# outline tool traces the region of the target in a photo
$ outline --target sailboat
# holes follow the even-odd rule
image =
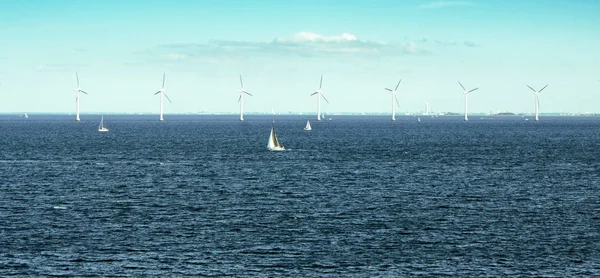
[[[28,118],[28,117],[27,113],[24,113],[24,118]]]
[[[271,151],[284,151],[285,149],[285,147],[279,144],[278,140],[275,133],[274,125],[272,125],[272,127],[269,138],[268,142],[267,149]]]
[[[311,130],[312,130],[309,120],[308,122],[308,119],[305,127],[304,130],[310,131]]]
[[[101,132],[105,132],[109,131],[109,129],[104,127],[103,122],[103,116],[102,116],[100,124],[98,128],[98,131]]]

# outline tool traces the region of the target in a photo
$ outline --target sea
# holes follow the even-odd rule
[[[163,123],[154,115],[104,115],[104,123],[110,132],[97,132],[100,115],[84,115],[78,123],[72,115],[30,115],[27,119],[18,115],[0,115],[0,277],[62,277],[394,277],[574,277],[600,276],[600,117],[541,117],[536,123],[531,116],[471,116],[468,122],[453,116],[401,116],[390,122],[390,116],[328,116],[322,122],[308,115],[247,115],[242,123],[236,115],[166,115]],[[269,152],[266,147],[272,124],[285,152]],[[307,120],[311,120],[312,131],[303,130]]]

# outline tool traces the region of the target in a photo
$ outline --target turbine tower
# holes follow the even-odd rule
[[[394,90],[388,89],[390,88],[385,88],[385,90],[389,91],[391,94],[392,98],[391,102],[392,106],[392,119],[390,120],[394,121],[396,120],[395,115],[395,107],[394,102],[396,102],[396,104],[398,107],[398,108],[400,107],[399,102],[396,95],[396,92],[398,88],[400,83],[401,83],[401,78]]]
[[[167,96],[165,88],[165,73],[163,73],[163,79],[162,86],[154,95],[160,94],[160,116],[159,121],[164,121],[163,116],[163,95],[165,96],[170,103],[172,103],[168,96]]]
[[[467,91],[463,85],[458,80],[459,85],[462,87],[464,95],[465,95],[465,108],[464,121],[468,121],[468,94],[478,89],[478,87]]]
[[[534,92],[535,98],[535,121],[539,121],[539,94],[549,85],[544,86],[543,88],[538,91],[537,91],[531,87],[532,86],[526,85]]]
[[[316,95],[317,95],[317,120],[319,121],[321,120],[321,116],[320,101],[321,97],[329,104],[328,100],[325,97],[322,92],[322,83],[323,75],[321,75],[320,84],[319,89],[318,90],[311,94],[311,96]]]
[[[240,79],[241,88],[237,90],[240,94],[238,101],[240,104],[240,121],[244,121],[243,114],[243,95],[246,94],[250,96],[253,96],[244,89],[241,74],[239,75]]]
[[[87,91],[86,93],[80,86],[78,75],[77,71],[76,73],[77,87],[78,88],[74,89],[76,93],[76,121],[80,121],[80,93],[83,93],[87,95]]]

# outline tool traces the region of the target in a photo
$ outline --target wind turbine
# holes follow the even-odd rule
[[[240,104],[240,121],[244,121],[243,114],[243,95],[246,94],[250,96],[253,96],[244,89],[241,74],[239,75],[240,79],[241,88],[237,90],[240,94],[238,101]]]
[[[395,109],[394,100],[399,108],[400,107],[399,102],[396,95],[396,92],[401,81],[401,78],[394,90],[388,89],[390,88],[384,88],[391,93],[392,97],[392,119],[390,120],[394,121],[396,120],[395,115]]]
[[[544,86],[543,88],[538,91],[537,91],[531,87],[532,86],[526,85],[534,92],[535,98],[535,121],[539,121],[539,116],[538,118],[539,112],[539,94],[549,85]]]
[[[317,94],[317,120],[319,121],[321,120],[321,116],[320,101],[321,97],[329,104],[328,100],[325,97],[322,92],[322,85],[323,75],[321,75],[320,84],[319,89],[310,95],[312,96]]]
[[[167,94],[166,95],[165,84],[165,73],[163,73],[163,78],[162,87],[153,95],[156,95],[160,93],[160,116],[159,120],[162,121],[164,121],[163,116],[163,95],[165,96],[170,103],[172,103]]]
[[[77,71],[76,73],[77,87],[78,88],[74,89],[76,93],[76,121],[80,121],[80,94],[78,93],[83,93],[87,95],[87,91],[86,93],[80,86],[78,75]]]
[[[465,110],[464,121],[468,121],[468,94],[480,88],[477,88],[479,87],[467,91],[463,85],[458,80],[459,85],[462,87],[464,95],[465,95]]]

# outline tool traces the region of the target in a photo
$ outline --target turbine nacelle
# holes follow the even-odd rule
[[[162,87],[155,93],[153,94],[156,95],[162,93],[171,104],[173,102],[171,101],[166,93],[165,84],[166,75],[164,72],[163,75]]]
[[[247,91],[244,89],[240,89],[237,91],[241,94],[239,95],[246,94],[252,96],[252,94],[251,94]]]
[[[85,94],[89,94],[88,93],[84,91],[84,90],[80,88],[77,88],[73,90],[76,92],[80,92]]]
[[[470,90],[468,90],[464,87],[460,81],[458,81],[459,84],[463,90],[463,94],[467,95],[468,94],[474,91],[479,89],[478,87]]]
[[[530,86],[528,85],[526,86],[532,90],[534,95],[538,95],[542,91],[549,85],[546,85],[541,89],[538,91],[537,91]]]
[[[240,95],[239,94],[238,102],[240,106],[240,121],[242,121],[244,120],[243,115],[243,95],[246,94],[250,96],[253,96],[249,92],[245,90],[243,84],[243,80],[241,74],[239,75],[240,83],[240,88],[236,91],[238,91]]]
[[[322,87],[323,75],[321,75],[319,87],[315,92],[311,94],[311,96],[316,95],[317,95],[317,120],[321,121],[321,105],[320,101],[321,97],[329,104],[329,102],[324,95],[322,91]]]
[[[322,85],[323,75],[321,75],[320,83],[319,88],[319,89],[314,92],[309,96],[318,95],[316,94],[320,95],[329,105],[329,102],[324,95],[322,91]]]
[[[399,102],[397,98],[397,90],[402,79],[400,79],[395,88],[395,89],[383,88],[388,91],[393,95],[393,99],[394,99],[398,107],[400,107]]]

